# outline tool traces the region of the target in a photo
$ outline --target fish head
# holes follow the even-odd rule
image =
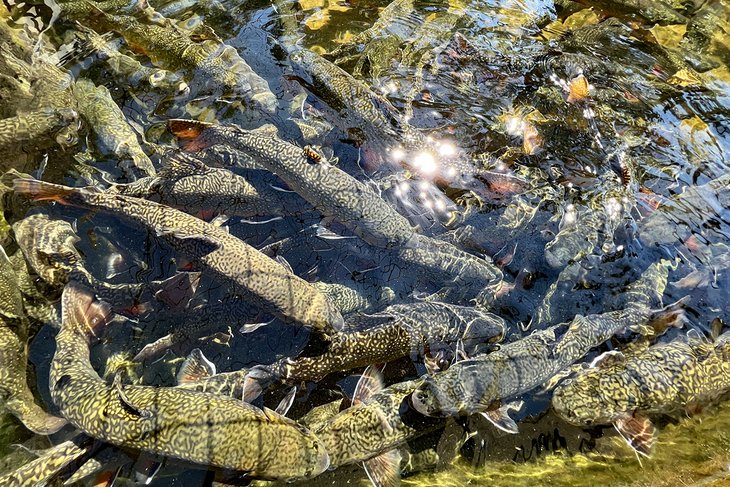
[[[626,389],[621,382],[608,380],[592,370],[588,370],[571,379],[564,381],[554,392],[552,400],[552,406],[557,415],[571,424],[586,426],[610,423],[613,416],[628,409],[628,398],[631,393],[630,388]]]
[[[410,404],[420,414],[431,417],[450,417],[458,414],[460,408],[454,399],[453,395],[430,376],[410,395]]]
[[[316,54],[306,49],[299,49],[289,54],[289,59],[293,72],[293,78],[300,82],[306,86],[313,86],[315,82],[312,75],[312,68],[315,62],[315,58]]]

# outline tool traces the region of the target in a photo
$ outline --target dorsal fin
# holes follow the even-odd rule
[[[619,351],[614,350],[605,352],[597,357],[590,363],[589,368],[606,368],[611,366],[617,364],[625,362],[625,358],[624,354]]]
[[[374,395],[380,392],[384,387],[382,374],[376,365],[370,365],[365,369],[356,386],[352,400],[353,406],[367,401]]]
[[[178,119],[170,119],[167,124],[168,131],[174,135],[181,144],[184,150],[194,152],[208,147],[212,145],[199,139],[205,130],[213,126],[213,124],[194,120]]]
[[[177,152],[168,157],[164,166],[158,173],[158,177],[178,178],[193,175],[205,174],[211,170],[209,167],[196,157],[184,152]]]
[[[196,348],[188,356],[183,363],[176,377],[177,384],[184,384],[194,382],[208,378],[216,374],[216,368],[214,364],[206,358],[200,349]]]
[[[94,336],[108,321],[111,314],[111,307],[108,303],[96,300],[92,292],[72,280],[65,286],[62,297],[62,317],[64,326],[79,327],[81,333],[89,333]]]

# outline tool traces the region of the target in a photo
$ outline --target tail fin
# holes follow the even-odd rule
[[[200,139],[205,130],[214,125],[212,124],[193,120],[177,119],[170,119],[167,124],[168,131],[176,137],[184,150],[193,152],[204,149],[212,145],[208,142]]]
[[[75,190],[69,187],[45,182],[30,178],[19,178],[13,180],[13,188],[16,193],[31,197],[34,201],[49,200],[56,201],[60,203],[67,204],[65,198],[74,192]]]

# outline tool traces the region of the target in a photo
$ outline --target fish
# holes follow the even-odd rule
[[[135,133],[127,122],[125,116],[105,86],[97,86],[91,81],[87,79],[78,79],[74,85],[74,94],[78,102],[78,109],[93,131],[96,137],[96,147],[103,155],[113,155],[123,161],[130,161],[145,176],[155,175],[155,169],[150,159],[142,149]]]
[[[501,286],[503,274],[487,257],[481,258],[460,250],[452,244],[434,239],[418,233],[408,220],[396,211],[372,189],[327,161],[313,162],[303,153],[302,149],[279,138],[244,130],[234,125],[217,125],[189,120],[173,119],[168,121],[168,130],[174,134],[187,151],[195,151],[218,145],[226,145],[245,152],[256,158],[258,162],[285,181],[289,187],[300,195],[325,216],[343,225],[371,246],[394,250],[397,258],[420,269],[434,279],[451,283],[452,293],[470,299],[481,296],[482,301],[489,302],[497,289]]]
[[[64,108],[62,109],[43,109],[22,113],[12,117],[0,120],[0,153],[7,157],[23,152],[29,152],[41,151],[57,145],[65,150],[77,144],[78,138],[75,131],[64,130],[70,127],[77,129],[79,118],[78,114],[74,109]],[[9,167],[4,163],[6,169]]]
[[[62,204],[103,211],[134,222],[151,230],[188,258],[197,261],[205,269],[222,281],[231,284],[236,291],[249,297],[261,307],[291,322],[298,323],[326,336],[342,327],[343,318],[322,293],[275,261],[219,227],[172,208],[149,201],[121,195],[106,194],[88,189],[67,187],[30,179],[15,179],[14,186],[16,193],[24,194],[35,200],[52,200]]]
[[[169,349],[179,350],[187,343],[198,340],[203,336],[227,328],[242,328],[256,319],[257,313],[255,306],[243,299],[230,298],[203,304],[194,307],[155,317],[155,325],[172,330],[171,332],[150,343],[146,344],[132,359],[137,362],[154,359],[160,356]]]
[[[373,246],[384,248],[391,248],[407,245],[415,235],[415,231],[406,218],[397,213],[371,189],[342,170],[324,161],[316,162],[310,160],[301,148],[279,138],[241,129],[234,125],[217,125],[189,120],[173,119],[168,121],[168,128],[185,146],[185,150],[198,150],[217,145],[226,145],[250,154],[263,166],[283,179],[291,189],[295,191],[324,215],[335,219]]]
[[[352,406],[337,414],[322,425],[315,433],[325,446],[330,456],[330,467],[335,468],[349,464],[363,462],[367,475],[375,485],[390,486],[398,484],[400,477],[400,456],[398,448],[406,442],[443,427],[446,421],[440,418],[432,418],[421,416],[410,406],[408,398],[420,383],[420,380],[405,381],[384,387],[381,374],[376,367],[369,366],[360,378],[353,397]]]
[[[270,89],[268,83],[251,68],[232,46],[213,40],[207,40],[196,42],[179,29],[172,26],[157,13],[154,22],[142,22],[133,16],[108,14],[88,2],[78,2],[85,5],[86,12],[82,20],[97,32],[114,31],[121,35],[132,49],[143,53],[149,57],[154,64],[170,71],[185,70],[195,75],[195,80],[187,84],[192,88],[206,88],[213,93],[230,94],[241,98],[253,107],[267,114],[274,114],[279,102]],[[191,96],[196,94],[191,91]]]
[[[504,345],[495,351],[455,363],[448,370],[426,377],[410,399],[414,408],[422,414],[434,416],[450,416],[486,413],[486,417],[499,428],[511,432],[516,432],[516,426],[507,413],[510,404],[505,402],[546,382],[620,331],[629,330],[645,335],[653,334],[655,328],[680,325],[683,318],[682,305],[676,303],[660,310],[652,310],[649,304],[651,297],[643,294],[622,309],[593,315],[578,315],[570,321],[534,332],[525,337]],[[648,283],[636,282],[635,287],[642,290]],[[652,265],[666,268],[667,262],[661,261]],[[633,292],[630,284],[628,292]]]
[[[179,74],[162,69],[145,66],[136,59],[120,52],[117,43],[102,36],[81,24],[77,24],[75,35],[84,43],[84,48],[92,50],[94,58],[103,60],[116,76],[116,80],[126,82],[128,87],[136,88],[145,85],[151,88],[185,96],[189,94],[190,88],[182,79]]]
[[[197,158],[186,153],[177,153],[167,158],[165,164],[156,177],[144,178],[128,184],[117,184],[110,187],[109,192],[129,196],[148,199],[176,208],[191,214],[238,216],[243,217],[300,215],[308,211],[306,202],[300,198],[282,198],[274,190],[259,192],[245,177],[235,174],[229,170],[209,167]]]
[[[152,300],[165,303],[172,308],[185,307],[195,291],[200,273],[179,273],[165,280],[146,283],[120,284],[112,284],[96,278],[84,266],[84,260],[75,245],[80,239],[71,225],[67,221],[51,219],[47,214],[35,213],[12,225],[16,240],[27,261],[38,276],[53,287],[60,288],[72,278],[84,282],[117,311],[131,312],[136,309],[143,310],[152,306]]]
[[[650,419],[651,415],[693,411],[722,397],[730,390],[730,332],[721,335],[713,342],[690,333],[685,337],[651,346],[634,354],[617,351],[607,352],[597,358],[585,369],[560,384],[553,393],[552,408],[560,417],[573,424],[587,426],[612,424],[619,433],[634,450],[644,456],[650,456],[655,440],[656,428]]]
[[[312,284],[323,292],[338,310],[344,315],[356,312],[371,312],[383,308],[385,305],[392,304],[396,297],[395,293],[390,287],[380,287],[375,283],[354,282],[345,284],[319,281]]]
[[[235,399],[174,388],[127,385],[116,379],[112,385],[102,380],[91,365],[89,347],[92,337],[101,332],[111,317],[108,305],[95,299],[89,291],[72,281],[64,289],[62,300],[63,325],[56,338],[56,351],[52,360],[49,383],[52,399],[69,422],[88,435],[118,446],[170,457],[213,468],[244,473],[256,478],[290,480],[318,475],[328,467],[329,459],[322,442],[310,432],[295,422],[267,409],[262,410]]]
[[[458,343],[460,348],[472,354],[483,345],[499,341],[505,334],[505,322],[496,315],[471,307],[457,306],[436,302],[419,302],[411,304],[394,304],[375,314],[358,314],[348,319],[342,332],[333,336],[325,352],[293,359],[285,358],[270,366],[258,366],[278,380],[293,384],[308,381],[318,381],[335,371],[344,371],[377,363],[384,363],[409,355],[414,359],[437,353],[444,348],[455,349]]]
[[[397,109],[383,96],[375,92],[365,83],[355,78],[338,66],[309,49],[298,49],[290,53],[289,59],[296,78],[303,86],[326,104],[322,109],[326,112],[330,112],[327,120],[339,127],[351,139],[355,140],[360,144],[367,144],[376,149],[384,151],[398,146],[405,135],[405,126]]]
[[[80,434],[75,437],[45,450],[35,459],[18,467],[12,471],[0,476],[0,484],[9,487],[19,487],[45,485],[66,467],[90,454],[96,448],[92,438],[84,434]]]
[[[0,245],[0,400],[4,405],[5,409],[15,416],[30,430],[37,434],[48,435],[57,432],[66,424],[66,420],[47,413],[35,398],[29,385],[27,376],[28,362],[29,323],[23,308],[23,299],[18,284],[15,271],[3,247]]]

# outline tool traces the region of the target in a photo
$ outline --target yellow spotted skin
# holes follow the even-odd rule
[[[700,406],[726,394],[730,389],[730,333],[724,333],[715,344],[699,339],[677,339],[671,342],[655,345],[634,356],[611,358],[609,364],[601,364],[578,373],[576,377],[567,380],[554,391],[553,407],[560,416],[573,424],[608,424],[619,418],[636,413],[673,413],[692,406]]]
[[[132,16],[104,14],[90,4],[83,2],[64,2],[63,9],[81,7],[72,15],[100,33],[114,31],[123,36],[129,45],[145,52],[155,65],[174,71],[182,69],[197,75],[190,85],[207,87],[208,91],[230,93],[237,95],[266,113],[274,113],[277,106],[277,98],[271,91],[266,80],[259,76],[245,61],[232,46],[213,40],[195,42],[181,30],[169,25],[163,25],[159,22],[151,23],[144,23]]]
[[[0,485],[8,487],[22,487],[40,485],[44,485],[69,464],[78,460],[93,449],[93,440],[89,437],[82,434],[71,440],[66,441],[44,451],[35,459],[0,477]]]
[[[278,379],[288,382],[317,381],[334,372],[343,371],[376,363],[384,363],[409,355],[413,358],[423,357],[426,352],[439,350],[444,347],[454,348],[460,340],[467,350],[477,343],[486,343],[500,339],[505,330],[503,320],[495,315],[471,307],[457,306],[434,302],[421,302],[404,305],[392,305],[378,314],[357,316],[349,320],[345,325],[346,331],[333,336],[327,351],[320,355],[299,357],[295,359],[284,359],[266,368]]]
[[[312,161],[301,148],[277,137],[244,130],[234,125],[213,125],[200,124],[204,129],[196,142],[204,148],[220,144],[228,145],[249,154],[268,170],[276,174],[301,196],[326,216],[333,218],[372,245],[384,248],[392,248],[406,245],[416,234],[407,219],[395,211],[390,205],[371,189],[342,170],[326,161]]]
[[[36,402],[27,381],[27,368],[28,364],[27,345],[29,338],[29,325],[23,310],[22,299],[14,270],[3,248],[0,246],[0,400],[8,411],[14,415],[30,430],[39,434],[49,434],[55,432],[65,424],[64,420],[51,415],[44,411]]]
[[[150,199],[182,210],[188,213],[209,212],[231,216],[251,217],[255,216],[290,215],[297,215],[307,211],[307,203],[296,195],[277,192],[260,192],[243,177],[225,169],[209,167],[194,157],[183,153],[175,155],[159,173],[156,177],[144,178],[129,184],[112,186],[111,192],[125,195]]]
[[[232,285],[239,292],[249,297],[259,306],[288,320],[327,334],[341,327],[342,319],[341,315],[320,291],[275,261],[223,229],[180,211],[157,203],[133,197],[95,192],[79,188],[70,188],[32,180],[31,186],[40,187],[49,194],[65,195],[60,199],[60,203],[106,212],[147,227],[162,237],[175,249],[190,259],[195,260],[221,280]]]
[[[56,352],[51,363],[50,384],[51,396],[65,417],[86,434],[118,446],[137,449],[216,468],[246,472],[255,477],[270,479],[304,478],[319,474],[327,467],[328,458],[321,442],[313,435],[293,421],[268,410],[264,411],[232,398],[173,388],[108,384],[100,378],[90,364],[89,339],[90,327],[98,326],[103,319],[103,307],[85,290],[74,282],[65,287],[62,299],[63,325],[56,338]]]
[[[74,85],[74,94],[78,102],[79,111],[89,124],[96,136],[96,147],[104,154],[112,154],[120,158],[130,160],[145,175],[155,175],[155,170],[151,161],[142,149],[135,133],[127,122],[125,116],[105,86],[97,86],[88,79],[78,79]]]
[[[74,129],[78,121],[78,115],[73,109],[43,109],[26,113],[0,120],[0,154],[7,156],[14,153],[31,150],[40,150],[52,147],[56,142],[56,136],[63,129],[73,125]],[[74,145],[77,140],[69,140],[67,145]],[[64,143],[63,138],[58,143]]]
[[[667,280],[657,276],[667,276],[668,262],[662,261],[652,265],[639,280],[629,286],[626,292],[636,300],[621,310],[586,316],[577,315],[572,321],[534,332],[523,338],[502,346],[499,350],[456,363],[447,370],[425,378],[424,382],[413,395],[412,400],[414,407],[423,414],[434,416],[468,415],[489,410],[502,402],[539,386],[584,356],[592,348],[598,346],[620,331],[627,329],[644,331],[646,323],[655,316],[649,307],[660,298]]]
[[[51,220],[46,214],[33,214],[14,224],[13,228],[18,244],[31,267],[43,280],[54,286],[61,286],[67,282],[71,272],[81,264],[82,259],[74,244],[80,240],[69,223],[62,220]]]
[[[321,439],[330,455],[331,468],[347,464],[365,461],[402,444],[407,441],[435,430],[444,425],[443,421],[418,415],[409,405],[407,398],[416,388],[420,382],[416,380],[392,385],[375,394],[363,403],[355,405],[341,412],[329,420],[316,431],[317,436]]]

